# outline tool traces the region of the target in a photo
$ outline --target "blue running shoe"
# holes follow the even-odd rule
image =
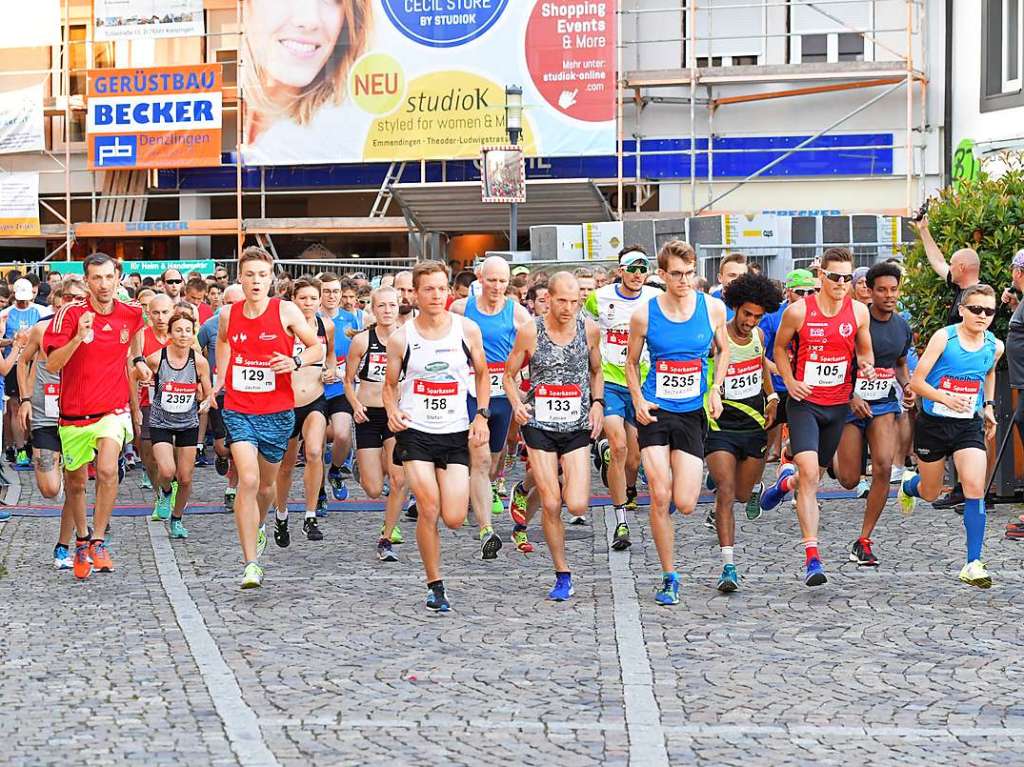
[[[678,575],[674,573],[664,575],[662,588],[656,592],[655,600],[658,605],[668,606],[679,604],[679,591],[680,585]]]
[[[761,495],[760,504],[760,508],[765,511],[769,511],[775,509],[784,499],[789,492],[783,491],[780,486],[784,480],[793,476],[797,473],[793,464],[787,464],[780,469],[776,483],[764,490]]]
[[[731,564],[725,564],[721,575],[717,584],[717,590],[723,593],[730,593],[736,591],[739,587],[739,577],[735,565]]]
[[[431,610],[438,612],[447,612],[452,608],[446,595],[446,591],[442,587],[437,589],[429,589],[426,601],[426,607]]]
[[[333,497],[338,501],[343,501],[347,499],[349,495],[347,484],[340,468],[332,466],[328,473],[328,479],[331,486]]]
[[[4,509],[0,509],[0,522],[6,522],[10,520],[13,515],[11,511]]]
[[[326,516],[328,505],[327,495],[323,487],[321,487],[319,492],[316,510],[316,516],[322,518]]]
[[[818,558],[813,558],[807,563],[805,577],[805,585],[811,587],[826,584],[827,578],[821,562]]]
[[[548,593],[547,600],[559,602],[566,601],[574,595],[574,590],[572,582],[571,575],[563,573],[556,575],[556,582],[554,588]]]

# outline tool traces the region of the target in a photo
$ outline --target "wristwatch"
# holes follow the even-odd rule
[[[491,415],[491,412],[489,408],[478,408],[476,412],[476,416],[481,416],[485,418],[485,419],[489,419]]]
[[[986,407],[990,406],[994,407],[995,405],[995,401],[993,400],[985,400],[982,407]]]
[[[301,368],[303,363],[300,355],[296,355],[292,358],[295,365],[295,369],[297,370]]]
[[[594,397],[596,398],[592,398],[591,403],[593,404],[600,403],[602,407],[603,408],[607,407],[604,398],[598,397]]]
[[[140,362],[144,364],[146,363],[146,357],[140,355],[133,358],[132,362],[133,366],[139,364]]]

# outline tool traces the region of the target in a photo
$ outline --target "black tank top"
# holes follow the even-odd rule
[[[386,345],[379,340],[375,327],[371,326],[367,331],[368,335],[367,350],[363,356],[361,366],[358,372],[358,378],[363,381],[371,383],[383,383],[387,367],[387,360]]]

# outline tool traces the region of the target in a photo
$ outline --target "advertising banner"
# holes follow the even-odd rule
[[[0,0],[0,18],[6,23],[0,24],[0,48],[39,47],[44,46],[59,45],[61,41],[61,9],[60,0],[35,0],[29,3],[18,0]]]
[[[183,276],[194,270],[205,276],[214,274],[216,263],[212,260],[161,260],[157,261],[135,260],[122,262],[123,274],[127,275],[137,273],[144,277],[149,276],[158,277],[169,268],[177,269]],[[50,266],[51,271],[66,274],[83,274],[82,261],[53,261]]]
[[[247,165],[266,165],[478,158],[482,146],[506,143],[505,87],[522,86],[524,103],[522,147],[527,156],[578,156],[615,153],[616,3],[610,0],[341,0],[330,25],[322,17],[314,25],[284,3],[245,3],[246,48],[242,84],[247,113],[242,157]]]
[[[4,93],[0,93],[0,154],[45,150],[43,100],[43,84],[28,88]]]
[[[87,137],[89,168],[93,170],[114,169],[207,167],[220,165],[222,117],[222,66],[217,63],[191,66],[151,68],[90,70],[88,74],[87,101]]]
[[[96,41],[189,36],[204,35],[204,23],[203,0],[94,0],[94,37]]]
[[[39,215],[39,173],[0,173],[0,237],[16,237],[37,236],[41,234]]]

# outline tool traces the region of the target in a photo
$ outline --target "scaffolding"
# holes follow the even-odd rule
[[[823,151],[816,141],[840,128],[852,118],[903,90],[905,98],[904,142],[846,149],[904,150],[905,205],[883,212],[908,214],[915,206],[914,179],[920,196],[924,194],[926,110],[925,0],[618,0],[617,18],[616,177],[594,181],[607,192],[618,191],[613,213],[620,219],[637,215],[658,186],[688,181],[690,215],[712,212],[739,187],[771,179],[765,175],[793,155]],[[0,70],[0,91],[9,77],[40,76],[51,84],[43,114],[53,122],[50,137],[63,136],[59,149],[43,152],[54,166],[32,168],[43,175],[62,174],[63,191],[40,195],[40,206],[56,222],[42,225],[44,238],[61,241],[45,257],[70,259],[76,239],[143,237],[234,237],[239,250],[249,237],[273,247],[274,235],[407,234],[413,230],[407,216],[390,214],[393,188],[400,185],[407,163],[391,163],[379,187],[267,189],[267,167],[244,168],[240,159],[246,107],[238,92],[246,64],[242,0],[205,0],[205,10],[234,15],[234,30],[204,32],[199,62],[210,61],[208,40],[218,39],[216,61],[235,69],[235,84],[223,88],[223,115],[235,117],[233,148],[222,167],[234,175],[234,188],[196,191],[158,184],[158,171],[135,170],[97,171],[75,165],[71,135],[72,120],[86,113],[81,94],[72,94],[72,80],[83,78],[92,55],[77,57],[86,60],[85,68],[71,66],[77,46],[114,45],[94,41],[90,5],[63,0],[62,39],[50,54],[50,68]],[[716,116],[724,107],[783,99],[804,99],[846,91],[878,91],[795,146],[776,150],[774,158],[740,180],[715,177],[715,158],[756,150],[716,147]],[[790,62],[790,51],[802,33],[786,24],[777,32],[773,19],[790,17],[794,9],[820,15],[835,27],[864,40],[864,61]],[[764,22],[759,34],[762,54],[756,61],[724,66],[714,57],[714,44],[738,38],[728,29],[721,35],[721,14],[742,9],[760,13]],[[366,202],[366,215],[343,217],[268,217],[268,199],[313,195],[362,196]],[[147,220],[147,210],[164,200],[184,201],[190,198],[233,198],[234,216],[190,219],[183,229],[134,226]],[[688,146],[645,150],[645,110],[664,105],[688,112]],[[679,44],[682,54],[675,68],[648,69],[625,66],[628,51],[665,44]],[[645,178],[644,162],[660,155],[681,155],[689,159],[689,179]],[[653,14],[679,15],[679,32],[643,37],[641,20]],[[870,8],[871,23],[862,27],[842,21],[841,10],[860,5]],[[880,7],[901,8],[901,23],[881,27],[874,22]],[[628,185],[636,192],[632,211],[626,209],[623,192]],[[784,62],[771,61],[767,51],[772,47],[785,49]],[[85,39],[72,39],[72,25],[86,22]],[[697,178],[698,156],[706,159],[706,177]],[[419,162],[419,183],[427,183],[427,162]],[[627,123],[631,124],[635,149],[627,149]],[[636,166],[630,178],[623,176],[627,159]],[[9,156],[0,157],[0,173],[9,168]],[[706,199],[698,200],[699,185],[707,186]],[[706,18],[706,34],[699,29],[698,18]],[[446,163],[439,161],[442,179],[446,179]],[[88,215],[75,216],[87,201]],[[704,61],[699,54],[702,44],[708,49]],[[112,66],[126,66],[121,60],[108,62]],[[915,86],[920,90],[915,111]]]
[[[843,147],[849,149],[887,149],[904,151],[905,203],[901,209],[880,212],[909,215],[915,206],[914,177],[918,177],[918,199],[923,198],[926,167],[924,152],[927,123],[926,0],[678,0],[674,6],[666,0],[655,0],[657,7],[646,7],[646,0],[621,0],[618,16],[617,161],[617,214],[620,219],[628,214],[623,205],[625,186],[635,186],[634,213],[638,213],[652,186],[679,182],[646,179],[641,171],[644,156],[684,154],[689,162],[690,214],[697,215],[712,211],[717,203],[745,185],[763,178],[766,173],[797,153],[821,151],[814,143],[871,107],[902,90],[905,96],[904,143],[885,146]],[[724,106],[859,90],[883,90],[738,181],[719,181],[714,178],[714,155],[755,150],[715,148],[715,115]],[[794,39],[807,34],[791,27],[794,10],[819,14],[828,24],[863,40],[863,60],[813,62],[790,62]],[[715,65],[714,42],[744,39],[745,35],[715,35],[714,14],[736,10],[759,11],[762,18],[758,63],[729,66]],[[689,108],[689,145],[685,148],[643,152],[644,110],[651,104],[670,104]],[[682,56],[677,69],[625,69],[625,53],[644,45],[671,43],[682,42]],[[680,37],[645,38],[641,32],[641,18],[653,14],[678,14],[681,20]],[[871,23],[862,29],[842,19],[836,12],[858,6],[866,10]],[[877,29],[875,22],[883,5],[901,11],[902,24]],[[705,153],[707,200],[698,202],[697,157]],[[626,105],[632,110],[634,151],[626,150]],[[768,62],[769,41],[785,49],[785,63]],[[698,107],[706,112],[707,132],[698,132]],[[624,177],[626,159],[632,157],[636,172],[631,180]],[[706,17],[707,35],[697,34],[701,13]],[[681,96],[661,96],[667,89],[685,89]],[[918,109],[914,109],[914,85],[919,88]],[[900,35],[901,46],[884,42]],[[714,186],[729,185],[725,192],[715,193]],[[772,19],[784,29],[772,32]],[[915,58],[915,36],[921,47]],[[770,90],[760,90],[759,86],[775,86]],[[698,56],[703,45],[707,56]]]

